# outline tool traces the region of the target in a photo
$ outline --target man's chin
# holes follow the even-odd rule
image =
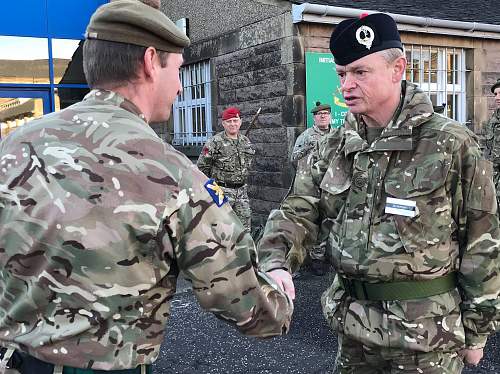
[[[355,105],[351,105],[353,106],[348,106],[349,110],[352,114],[363,114],[363,112],[362,108]]]
[[[156,123],[167,122],[169,119],[171,115],[171,114],[170,110],[168,113],[164,113],[154,116],[150,119],[149,123]]]

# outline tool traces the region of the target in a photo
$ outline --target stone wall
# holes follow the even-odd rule
[[[258,126],[251,130],[249,137],[256,150],[256,155],[249,179],[249,191],[253,213],[253,227],[265,222],[271,209],[276,208],[286,194],[293,179],[294,171],[288,160],[290,151],[297,134],[304,130],[304,100],[305,78],[303,59],[303,47],[295,33],[296,27],[292,24],[290,13],[284,13],[243,27],[231,33],[227,33],[216,38],[195,43],[187,50],[184,56],[186,63],[209,59],[212,67],[212,95],[215,131],[222,131],[220,116],[225,107],[236,105],[242,112],[242,132],[246,132],[247,127],[258,108],[262,108],[258,121]]]
[[[291,9],[291,3],[287,1],[277,0],[212,0],[208,1],[192,0],[162,0],[162,10],[174,21],[183,18],[188,18],[190,31],[189,35],[192,42],[196,42],[219,36],[222,34],[236,30],[243,26],[280,14]]]

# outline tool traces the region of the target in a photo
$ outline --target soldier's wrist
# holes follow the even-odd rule
[[[485,347],[489,334],[480,334],[476,333],[472,334],[467,334],[466,332],[465,341],[465,348],[468,349],[481,349]]]

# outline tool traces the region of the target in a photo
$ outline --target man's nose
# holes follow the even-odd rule
[[[347,73],[346,74],[344,80],[342,84],[342,89],[345,90],[349,90],[353,89],[356,85],[356,84],[355,80],[351,74]]]

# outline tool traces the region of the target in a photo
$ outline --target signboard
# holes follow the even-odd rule
[[[311,128],[314,122],[311,111],[316,105],[317,101],[330,104],[332,108],[332,127],[338,127],[342,126],[344,117],[348,110],[341,93],[340,88],[340,81],[335,69],[335,65],[333,57],[331,53],[326,53],[306,52],[306,94],[307,126]]]

